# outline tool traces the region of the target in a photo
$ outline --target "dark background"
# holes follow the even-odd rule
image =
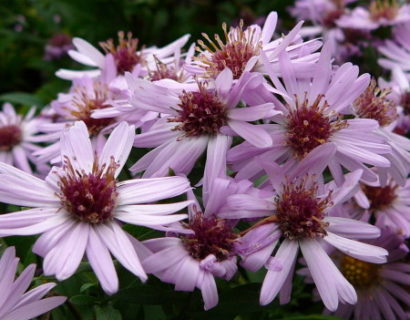
[[[100,0],[0,0],[0,100],[26,105],[34,104],[40,107],[50,102],[58,92],[68,89],[69,82],[55,78],[54,72],[60,68],[82,69],[81,65],[74,62],[68,57],[50,61],[44,60],[44,49],[48,41],[57,34],[63,33],[71,37],[82,37],[97,47],[99,41],[104,41],[110,38],[116,38],[119,30],[132,31],[135,37],[140,38],[140,44],[162,46],[187,33],[191,34],[191,42],[201,38],[201,31],[210,34],[221,33],[221,23],[236,24],[239,18],[243,18],[247,24],[261,21],[272,10],[278,11],[283,24],[283,31],[292,27],[294,23],[287,13],[286,8],[293,4],[293,0],[237,0],[231,1],[209,0],[120,0],[116,1]]]

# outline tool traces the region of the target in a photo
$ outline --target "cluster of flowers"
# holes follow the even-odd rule
[[[407,179],[410,169],[410,141],[402,135],[410,99],[408,65],[410,51],[409,24],[397,24],[397,39],[381,47],[386,57],[380,63],[393,69],[391,82],[380,81],[380,89],[369,74],[359,74],[359,68],[351,63],[334,64],[335,41],[329,39],[334,30],[328,29],[323,43],[317,39],[303,41],[302,21],[284,36],[274,37],[278,14],[271,12],[262,28],[256,25],[223,28],[224,38],[207,36],[183,51],[189,37],[185,36],[162,48],[138,46],[138,40],[120,31],[117,45],[113,40],[101,43],[102,52],[84,40],[75,37],[71,58],[94,69],[84,71],[59,70],[57,76],[72,81],[70,92],[61,94],[37,117],[32,109],[23,119],[9,104],[4,104],[0,119],[0,201],[30,209],[0,215],[0,237],[40,234],[32,250],[43,259],[43,272],[61,281],[72,276],[85,256],[105,292],[110,295],[118,291],[119,283],[112,257],[144,282],[150,273],[184,291],[201,290],[206,311],[219,303],[215,277],[231,280],[240,266],[252,272],[263,268],[267,270],[260,292],[260,304],[270,304],[278,295],[281,303],[290,302],[294,272],[303,275],[307,282],[314,282],[327,311],[346,318],[365,319],[407,319],[410,295],[403,287],[410,284],[410,266],[405,260],[408,250],[405,241],[410,235],[410,183]],[[350,19],[367,28],[406,21],[408,7],[377,2],[369,7],[370,13],[361,8],[348,12],[345,1],[297,1],[294,11],[301,15],[307,15],[321,27],[328,28],[325,16],[341,11],[336,26]],[[121,228],[125,223],[164,231],[164,237],[140,241]],[[132,174],[126,182],[119,179],[123,167],[133,161],[132,152],[140,156],[129,169]],[[61,298],[39,300],[44,312],[63,302]],[[15,260],[10,248],[3,256],[4,260]],[[0,280],[0,287],[14,285],[8,280]]]

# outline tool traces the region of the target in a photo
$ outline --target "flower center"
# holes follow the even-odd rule
[[[298,98],[296,101],[296,108],[290,111],[287,118],[287,138],[286,143],[292,150],[296,157],[301,158],[305,157],[309,152],[318,146],[327,142],[333,133],[348,126],[347,122],[340,119],[340,116],[333,112],[328,110],[329,106],[325,100],[322,104],[321,102],[324,95],[319,95],[310,107],[306,95],[302,103],[299,103]]]
[[[397,197],[396,190],[398,186],[392,183],[384,187],[374,187],[362,184],[361,187],[366,196],[370,202],[370,210],[374,212],[385,209],[391,206],[393,202]]]
[[[80,172],[74,169],[69,159],[65,158],[63,169],[67,172],[65,176],[61,176],[59,182],[60,192],[58,195],[64,208],[76,219],[80,221],[95,224],[103,223],[113,219],[113,210],[116,205],[116,199],[118,194],[116,191],[116,186],[115,171],[118,166],[112,157],[111,164],[107,167],[106,166],[98,167],[97,161],[93,164],[92,173]]]
[[[340,267],[342,273],[345,277],[355,288],[360,289],[365,289],[370,287],[378,281],[380,265],[370,263],[358,260],[349,256],[344,255],[342,259]]]
[[[407,92],[402,93],[400,99],[400,105],[402,106],[404,114],[409,115],[410,113],[410,91],[405,91]]]
[[[338,20],[344,13],[344,8],[340,8],[327,12],[323,19],[322,24],[327,28],[332,28],[336,27],[336,20]]]
[[[100,45],[107,54],[112,54],[114,58],[117,68],[117,72],[122,75],[126,72],[132,72],[134,67],[138,64],[144,62],[141,51],[137,53],[138,42],[139,44],[139,39],[135,38],[132,38],[132,33],[130,32],[127,33],[127,37],[125,39],[125,33],[121,30],[118,34],[118,44],[116,47],[112,39],[110,39],[105,42],[100,42]]]
[[[184,246],[192,257],[197,260],[202,260],[212,253],[219,262],[227,259],[233,255],[232,251],[236,237],[236,235],[232,232],[232,228],[225,222],[225,220],[213,217],[205,218],[202,212],[198,212],[190,222],[189,227],[194,231],[194,235],[186,235],[182,236],[182,241]]]
[[[178,116],[169,119],[170,122],[180,122],[174,129],[184,131],[184,136],[188,137],[206,135],[214,135],[218,133],[220,128],[227,124],[227,111],[223,103],[219,100],[214,91],[207,90],[204,84],[198,84],[199,92],[183,92],[180,96],[180,104],[178,105],[181,109],[177,109]]]
[[[373,119],[378,121],[381,126],[385,126],[390,124],[395,121],[398,116],[395,103],[385,97],[392,91],[389,89],[381,89],[377,87],[375,80],[372,80],[368,88],[353,102],[357,115],[363,118]]]
[[[204,38],[208,41],[211,47],[207,45],[201,40],[198,41],[199,47],[196,48],[200,54],[196,59],[204,64],[205,71],[209,77],[216,78],[219,73],[227,67],[232,71],[234,79],[238,79],[242,74],[248,61],[254,56],[258,55],[261,49],[262,45],[259,38],[255,34],[256,29],[252,26],[243,31],[243,20],[241,20],[239,26],[235,28],[231,27],[228,34],[225,22],[222,26],[225,38],[225,44],[218,35],[214,36],[216,43],[206,34],[202,34]]]
[[[0,127],[0,150],[3,151],[10,151],[12,148],[20,143],[22,138],[22,132],[20,128],[16,125],[8,125]]]
[[[306,186],[306,179],[298,184],[288,184],[284,186],[282,194],[275,200],[276,204],[276,216],[278,225],[284,236],[291,240],[309,238],[323,237],[327,234],[325,228],[328,224],[323,221],[324,215],[324,210],[331,204],[329,192],[327,197],[320,199],[317,195],[317,185],[313,185],[308,188]]]
[[[182,72],[178,74],[175,67],[172,67],[162,62],[158,59],[155,56],[156,69],[152,71],[150,71],[150,79],[151,81],[155,81],[163,79],[170,79],[174,80],[178,82],[182,82],[183,79]]]
[[[372,20],[376,22],[382,19],[391,20],[392,20],[398,15],[399,7],[397,1],[393,0],[376,0],[371,3],[369,7],[371,21]]]
[[[98,109],[102,109],[112,106],[107,101],[109,98],[109,91],[108,86],[100,82],[95,82],[93,85],[93,90],[89,91],[86,87],[78,86],[74,89],[74,95],[72,100],[72,104],[76,109],[73,110],[69,109],[70,113],[76,120],[83,121],[86,125],[91,136],[95,136],[103,129],[114,122],[114,118],[106,118],[98,119],[92,118],[92,112]]]

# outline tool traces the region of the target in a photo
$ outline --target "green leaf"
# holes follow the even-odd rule
[[[44,104],[44,102],[36,96],[35,95],[22,92],[10,92],[12,93],[8,93],[0,95],[0,100],[6,102],[15,103],[29,106],[33,106],[42,107]]]
[[[92,287],[94,287],[98,284],[96,283],[86,283],[82,285],[80,289],[81,294],[82,293],[86,291],[88,289]]]
[[[75,305],[90,305],[94,304],[98,302],[98,299],[92,296],[86,295],[76,295],[70,298],[70,302]]]
[[[96,306],[95,307],[96,320],[122,320],[122,317],[120,312],[112,307],[111,305],[107,305],[102,307]]]

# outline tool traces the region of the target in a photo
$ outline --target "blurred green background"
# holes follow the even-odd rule
[[[283,31],[294,25],[285,8],[293,4],[293,0],[239,0],[231,1],[209,0],[119,0],[115,1],[101,0],[0,0],[0,100],[27,105],[33,104],[40,106],[47,104],[60,92],[68,88],[69,82],[57,79],[53,74],[60,68],[68,68],[79,69],[83,66],[72,61],[67,57],[51,60],[45,60],[45,46],[56,36],[64,34],[70,37],[81,37],[95,45],[110,38],[115,38],[119,30],[132,31],[135,37],[140,38],[140,44],[162,46],[188,32],[192,35],[191,42],[201,38],[201,31],[210,34],[221,33],[221,22],[235,23],[242,17],[248,24],[261,21],[272,10],[278,11],[284,23]]]

